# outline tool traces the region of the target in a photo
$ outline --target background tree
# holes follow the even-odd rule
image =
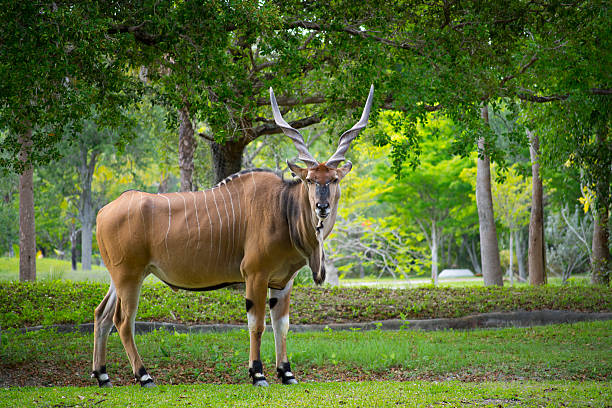
[[[455,156],[451,153],[452,134],[457,130],[447,118],[431,118],[424,127],[418,126],[417,130],[421,140],[420,145],[423,150],[421,157],[421,163],[414,171],[406,168],[401,175],[400,179],[392,183],[379,199],[395,204],[401,221],[417,225],[426,240],[430,250],[431,272],[432,281],[437,284],[438,277],[440,248],[446,237],[453,234],[453,225],[457,225],[458,216],[469,201],[470,184],[458,178],[464,169],[472,166],[468,159]],[[381,178],[392,178],[392,173],[388,170]],[[408,201],[409,205],[400,205]]]
[[[100,10],[85,3],[40,3],[1,1],[0,6],[0,20],[4,22],[0,28],[0,77],[4,79],[0,85],[0,128],[8,130],[3,134],[0,146],[0,168],[4,171],[13,171],[20,175],[20,280],[36,280],[35,261],[36,248],[35,239],[33,180],[34,166],[58,155],[56,145],[60,140],[63,125],[87,111],[92,100],[108,107],[104,111],[113,112],[118,106],[118,95],[124,95],[121,77],[123,73],[121,63],[111,57],[118,44],[106,37],[107,21],[96,14]]]

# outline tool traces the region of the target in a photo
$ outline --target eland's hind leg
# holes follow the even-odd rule
[[[289,361],[287,355],[286,340],[289,327],[289,315],[290,295],[293,284],[293,280],[291,280],[284,289],[280,290],[270,289],[270,309],[275,342],[276,358],[277,376],[281,379],[283,384],[297,384],[297,381],[292,373]]]
[[[130,362],[136,380],[144,387],[151,387],[155,385],[152,378],[148,374],[139,355],[134,341],[135,321],[138,305],[140,292],[144,275],[136,278],[126,274],[116,282],[117,300],[117,304],[114,316],[114,322]]]
[[[117,300],[115,288],[111,280],[110,288],[103,300],[95,310],[94,317],[94,343],[92,377],[97,379],[99,387],[108,387],[112,386],[106,370],[106,353],[108,337],[113,325],[113,317]]]

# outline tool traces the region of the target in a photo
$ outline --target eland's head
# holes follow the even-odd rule
[[[275,122],[292,141],[299,153],[298,159],[304,162],[308,166],[304,168],[300,167],[293,163],[286,161],[290,169],[301,180],[307,190],[313,217],[318,221],[314,224],[320,224],[332,214],[335,215],[340,196],[339,182],[352,170],[352,164],[348,159],[343,166],[337,167],[345,159],[344,155],[349,148],[350,144],[367,125],[372,103],[374,88],[372,84],[361,118],[358,123],[341,135],[336,152],[325,162],[320,163],[311,155],[300,132],[289,125],[282,117],[272,88],[270,88],[270,98]]]

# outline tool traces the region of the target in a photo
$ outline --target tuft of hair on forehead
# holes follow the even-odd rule
[[[313,179],[316,182],[321,183],[325,183],[338,177],[336,169],[326,166],[324,162],[316,166],[308,168],[308,177]]]

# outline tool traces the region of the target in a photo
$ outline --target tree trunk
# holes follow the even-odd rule
[[[519,280],[521,282],[526,282],[526,276],[524,264],[523,254],[522,239],[522,235],[521,230],[518,230],[515,238],[515,246],[517,261]]]
[[[485,147],[485,142],[483,137],[478,140],[479,155],[477,163],[476,201],[478,210],[481,252],[482,272],[485,286],[490,286],[494,285],[503,286],[503,273],[501,267],[492,200],[490,165],[489,157],[484,153]],[[488,124],[488,107],[484,106],[481,110],[482,119]]]
[[[609,232],[608,228],[609,218],[610,197],[611,175],[609,170],[612,166],[610,158],[610,148],[606,142],[608,132],[606,127],[601,127],[597,132],[597,140],[598,148],[603,152],[609,152],[605,156],[608,160],[604,160],[601,164],[604,169],[597,181],[595,194],[597,198],[595,206],[594,226],[592,244],[592,256],[591,263],[592,271],[591,280],[593,284],[599,284],[608,285],[610,281],[610,277],[611,267],[609,245]]]
[[[431,242],[431,249],[432,267],[431,271],[433,284],[436,286],[438,285],[438,239],[435,220],[432,220],[431,235],[432,233]]]
[[[92,250],[93,228],[93,224],[92,220],[86,221],[85,220],[81,222],[81,256],[82,270],[87,271],[91,271],[92,259]]]
[[[481,269],[480,265],[478,261],[477,251],[475,246],[476,240],[474,239],[470,239],[470,242],[466,244],[466,249],[474,270],[475,275],[481,275]],[[464,240],[467,239],[464,235]]]
[[[508,271],[510,280],[510,284],[512,287],[514,282],[513,267],[513,232],[514,231],[510,230],[509,247],[509,269]]]
[[[609,246],[608,215],[608,211],[607,207],[602,206],[597,208],[597,213],[594,224],[592,244],[592,251],[591,268],[592,266],[591,282],[594,284],[608,285],[610,280],[610,255]]]
[[[21,145],[21,150],[19,156],[20,161],[24,163],[25,166],[19,178],[19,190],[20,194],[19,205],[20,247],[19,253],[20,257],[19,277],[20,281],[36,281],[36,247],[34,205],[33,184],[33,167],[31,163],[28,163],[29,156],[32,145],[32,130],[29,129],[18,138]]]
[[[164,194],[162,193],[167,193],[169,189],[168,186],[169,178],[169,174],[167,173],[163,175],[162,176],[162,177],[159,184],[157,193]]]
[[[193,191],[194,152],[196,147],[196,140],[194,136],[194,131],[188,107],[186,106],[179,110],[179,117],[180,121],[179,132],[179,158],[180,180],[180,187],[181,191]]]
[[[325,263],[326,277],[325,282],[332,286],[339,286],[339,280],[338,271],[334,264],[330,260],[326,259],[325,258]]]
[[[543,214],[543,188],[542,181],[539,175],[539,137],[527,129],[526,131],[530,140],[530,153],[532,164],[532,200],[529,230],[528,265],[529,281],[531,285],[540,285],[545,284],[547,279],[546,274],[544,237]]]
[[[82,270],[87,271],[91,270],[93,228],[95,221],[95,214],[92,193],[92,181],[99,152],[95,149],[89,154],[87,146],[81,145],[81,161],[79,164],[79,168],[81,184],[80,210],[79,217],[81,224],[81,256]]]
[[[247,142],[243,139],[239,139],[234,141],[227,141],[223,144],[219,144],[215,142],[210,142],[213,169],[214,173],[214,184],[218,183],[227,177],[241,170],[242,155]]]
[[[78,230],[73,222],[72,224],[71,222],[70,238],[71,248],[71,261],[72,271],[76,271],[78,264],[77,266],[78,261],[77,256],[77,248]]]

